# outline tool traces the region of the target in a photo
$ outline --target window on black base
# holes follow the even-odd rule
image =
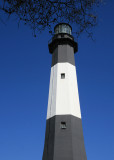
[[[61,129],[66,129],[66,122],[61,122]]]

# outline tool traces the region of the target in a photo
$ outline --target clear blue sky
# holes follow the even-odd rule
[[[43,151],[45,134],[46,117],[48,98],[51,63],[51,56],[48,50],[48,40],[51,38],[47,30],[34,39],[31,31],[28,27],[21,25],[19,30],[14,20],[10,20],[6,26],[0,23],[0,160],[41,160]],[[94,31],[95,43],[83,35],[78,39],[79,51],[75,56],[79,89],[80,102],[81,106],[83,128],[86,151],[88,160],[114,160],[114,1],[109,0],[104,7],[99,8],[99,24]],[[75,27],[73,27],[73,31],[75,31]]]

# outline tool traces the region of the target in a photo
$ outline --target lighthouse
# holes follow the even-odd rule
[[[49,49],[49,51],[52,55],[51,73],[50,78],[49,96],[48,100],[48,104],[46,124],[45,140],[43,156],[42,160],[87,160],[84,143],[81,115],[79,98],[76,71],[75,61],[74,57],[74,53],[76,53],[78,49],[77,43],[75,41],[73,36],[72,35],[72,27],[68,24],[64,23],[60,23],[55,26],[54,31],[54,35],[48,45]]]

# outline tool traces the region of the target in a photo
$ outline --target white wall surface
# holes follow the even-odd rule
[[[78,89],[76,73],[76,69],[75,66],[69,63],[58,63],[51,68],[50,84],[49,95],[48,104],[47,119],[48,119],[56,115],[71,115],[75,116],[79,118],[81,118],[80,105],[79,100]],[[65,79],[61,79],[61,73],[65,73]]]

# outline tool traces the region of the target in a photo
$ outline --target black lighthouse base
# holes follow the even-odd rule
[[[84,144],[83,132],[82,127],[82,123],[81,119],[71,115],[57,115],[47,120],[46,125],[46,131],[45,140],[44,151],[42,160],[87,160]]]

